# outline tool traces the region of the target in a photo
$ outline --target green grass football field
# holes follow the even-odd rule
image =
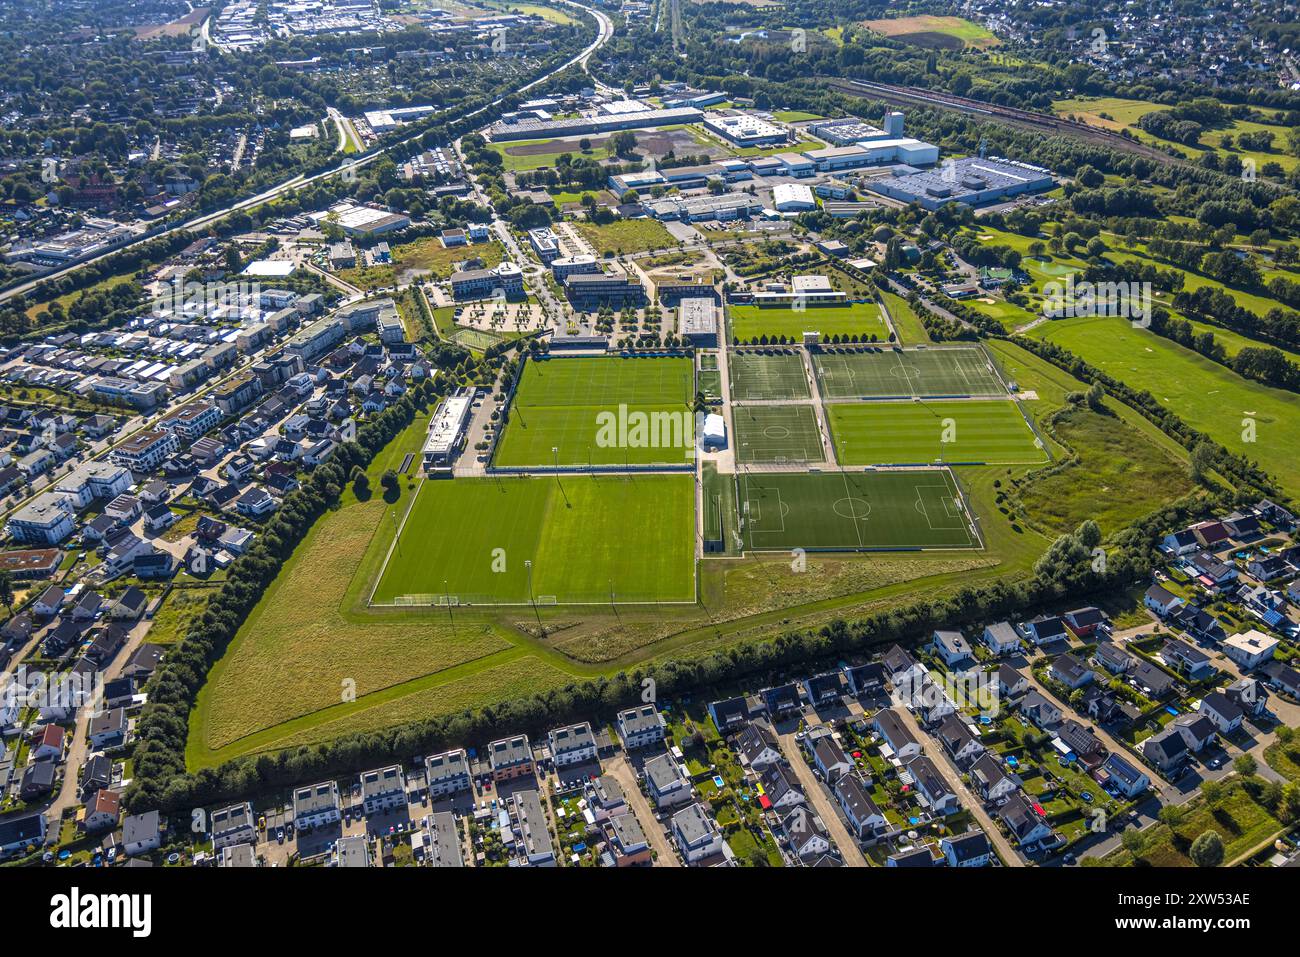
[[[825,407],[838,461],[846,465],[977,463],[996,465],[1045,463],[1049,458],[1013,400],[975,400],[971,401],[919,401],[860,403],[827,403]]]
[[[818,331],[823,338],[835,335],[849,335],[863,340],[888,341],[889,331],[878,303],[849,303],[842,305],[809,306],[801,310],[783,306],[738,305],[728,307],[732,336],[746,342],[761,336],[787,336],[799,341],[805,331]]]
[[[731,397],[733,401],[765,399],[808,398],[810,394],[803,358],[797,351],[747,351],[733,350],[728,357],[731,386]]]
[[[785,405],[740,405],[732,407],[735,451],[738,461],[744,464],[763,463],[817,463],[826,460],[814,408],[809,404]]]
[[[400,534],[399,549],[392,550],[371,601],[376,604],[434,604],[451,594],[458,603],[526,603],[530,600],[527,562],[531,562],[532,598],[543,603],[603,603],[616,602],[691,601],[695,599],[695,500],[692,475],[648,476],[576,476],[425,481]]]
[[[563,466],[677,463],[693,460],[693,417],[690,407],[694,392],[692,360],[685,357],[583,357],[528,361],[510,407],[509,418],[495,453],[494,466],[506,467]]]
[[[937,469],[893,472],[741,473],[737,478],[743,535],[747,547],[756,550],[790,549],[795,548],[834,550],[948,548],[980,548],[950,471]]]
[[[911,396],[1003,396],[1007,393],[985,352],[977,346],[910,350],[882,349],[830,351],[814,354],[814,360],[822,394],[829,398]]]

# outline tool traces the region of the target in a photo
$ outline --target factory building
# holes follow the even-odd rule
[[[1052,189],[1057,183],[1049,170],[1001,158],[969,157],[943,163],[940,167],[925,171],[912,171],[890,177],[882,177],[867,184],[865,188],[905,203],[915,203],[928,210],[935,210],[950,202],[958,202],[973,206],[980,206],[1004,201],[1019,195]]]

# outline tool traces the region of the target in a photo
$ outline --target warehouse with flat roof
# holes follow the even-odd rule
[[[865,185],[867,189],[906,203],[915,203],[928,210],[936,210],[950,201],[974,206],[988,205],[1028,193],[1050,190],[1057,184],[1050,170],[1000,158],[968,157],[947,162],[938,168],[876,179]]]

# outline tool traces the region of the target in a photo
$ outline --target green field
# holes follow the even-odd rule
[[[693,601],[695,531],[693,478],[675,475],[630,477],[565,476],[546,478],[469,479],[424,482],[371,599],[376,604],[436,604],[449,594],[459,603],[528,603],[531,565],[532,598],[544,604],[621,602]]]
[[[575,224],[577,231],[594,249],[598,257],[610,254],[623,255],[679,246],[678,242],[661,222],[651,219],[630,219],[616,221],[604,225],[582,222]]]
[[[997,36],[983,26],[960,17],[923,14],[919,15],[864,21],[864,25],[878,34],[918,46],[954,50],[970,47],[984,49],[997,46],[1000,42]]]
[[[1008,394],[987,355],[978,346],[911,350],[891,349],[825,351],[813,356],[823,396],[830,398],[869,397],[1001,396]]]
[[[1291,495],[1300,494],[1300,477],[1296,475],[1294,441],[1300,427],[1300,405],[1294,394],[1250,381],[1190,350],[1121,319],[1104,317],[1056,320],[1034,328],[1033,334],[1053,341],[1135,389],[1148,391],[1164,406],[1233,451],[1244,453],[1274,475]]]
[[[843,305],[810,306],[802,310],[784,306],[737,305],[728,307],[732,336],[745,343],[763,336],[784,336],[801,342],[804,331],[818,331],[824,339],[834,335],[855,337],[860,340],[886,342],[889,338],[889,331],[878,305],[873,303],[851,303]]]
[[[845,465],[961,463],[1001,465],[1043,463],[1049,458],[1017,406],[1010,400],[968,401],[856,403],[827,403],[826,409],[838,460]]]
[[[493,465],[506,468],[527,467],[644,464],[688,461],[693,458],[693,418],[689,404],[694,394],[692,361],[687,357],[651,358],[585,357],[528,361],[509,411],[509,420],[496,451]]]
[[[728,356],[732,401],[762,399],[809,398],[810,391],[802,355],[794,351],[733,351]]]
[[[1186,465],[1167,450],[1156,445],[1114,413],[1100,414],[1083,405],[1057,417],[1050,427],[1050,433],[1078,457],[1058,468],[1045,470],[1048,474],[1032,476],[1018,492],[1028,513],[1054,531],[1067,533],[1089,518],[1097,522],[1104,534],[1113,533],[1147,514],[1162,503],[1169,504],[1194,490]]]
[[[504,168],[508,171],[519,172],[554,167],[556,159],[563,154],[599,161],[613,159],[613,153],[605,146],[594,146],[585,152],[580,149],[580,138],[566,139],[514,141],[492,144],[488,147],[502,156]]]
[[[744,538],[748,547],[755,550],[803,548],[813,550],[851,550],[980,547],[950,471],[937,469],[889,472],[745,473],[738,476],[738,490]]]
[[[904,344],[927,344],[931,341],[922,321],[912,308],[908,301],[896,295],[887,292],[882,294],[900,342]]]
[[[811,404],[792,404],[788,405],[753,405],[733,406],[732,415],[734,431],[733,442],[737,460],[744,464],[762,463],[821,462],[826,460],[814,408]]]

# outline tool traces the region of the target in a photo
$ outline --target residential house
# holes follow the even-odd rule
[[[1116,675],[1125,675],[1136,665],[1136,659],[1119,645],[1104,642],[1097,645],[1092,660],[1110,673]]]
[[[625,750],[634,750],[661,743],[665,737],[665,723],[653,702],[619,712],[616,725]]]
[[[1009,699],[1015,699],[1027,692],[1031,686],[1028,676],[1006,663],[1000,663],[997,670],[997,682],[999,693],[1002,697]]]
[[[1019,847],[1026,848],[1053,843],[1054,834],[1044,817],[1037,812],[1021,794],[1015,794],[997,810],[997,816]]]
[[[128,721],[124,708],[115,708],[99,712],[90,719],[87,733],[92,747],[97,750],[101,750],[118,747],[125,743],[128,729]]]
[[[1197,753],[1214,744],[1217,737],[1215,725],[1206,715],[1194,712],[1180,715],[1169,725],[1178,731],[1191,752]]]
[[[1172,780],[1178,777],[1185,768],[1190,756],[1190,751],[1183,736],[1176,728],[1169,727],[1142,742],[1141,747],[1144,758],[1164,775]]]
[[[1059,616],[1040,616],[1025,623],[1022,627],[1025,634],[1029,641],[1035,645],[1040,646],[1058,641],[1066,640],[1068,635],[1066,624]]]
[[[82,821],[82,829],[87,833],[97,833],[116,828],[120,818],[120,794],[105,787],[96,791],[86,804],[85,815]]]
[[[491,742],[489,746],[489,761],[492,778],[496,783],[534,774],[534,762],[530,743],[527,736],[521,734]]]
[[[1035,689],[1031,689],[1018,704],[1019,711],[1026,719],[1039,728],[1045,730],[1058,724],[1062,718],[1062,712],[1056,705]]]
[[[964,834],[944,837],[940,842],[940,849],[949,867],[982,867],[990,865],[993,856],[993,850],[988,838],[980,831],[974,830]]]
[[[548,735],[552,761],[557,768],[596,760],[597,750],[595,738],[587,721],[551,730]]]
[[[699,804],[692,804],[673,815],[671,823],[671,832],[682,856],[688,865],[695,864],[722,853],[724,844],[722,836],[715,822]]]
[[[973,665],[972,650],[964,635],[960,631],[944,630],[937,630],[932,633],[931,647],[944,663],[950,667],[954,667],[960,664]]]
[[[1212,664],[1210,657],[1198,649],[1180,640],[1170,638],[1164,644],[1160,652],[1160,659],[1170,668],[1186,678],[1197,681],[1211,678],[1217,671]]]
[[[1240,728],[1244,719],[1244,712],[1222,692],[1215,691],[1207,694],[1201,700],[1199,713],[1209,719],[1220,735],[1228,735]]]
[[[298,830],[308,830],[336,823],[341,820],[342,812],[339,789],[336,781],[327,781],[312,785],[295,789],[293,799],[294,824]]]
[[[1136,665],[1131,675],[1130,680],[1149,697],[1159,700],[1164,698],[1173,692],[1176,684],[1174,677],[1150,662],[1141,659]]]
[[[921,745],[908,729],[897,712],[891,709],[882,709],[873,716],[872,721],[873,728],[898,759],[905,764],[921,754]]]
[[[1056,739],[1087,768],[1091,769],[1099,765],[1106,757],[1106,750],[1102,742],[1095,734],[1073,719],[1067,719],[1056,729]]]
[[[434,800],[461,792],[470,790],[472,785],[468,758],[465,749],[454,749],[448,751],[427,756],[425,760],[426,779],[429,799]]]
[[[1071,689],[1077,689],[1090,682],[1095,678],[1094,674],[1078,657],[1071,653],[1067,653],[1058,656],[1052,661],[1049,671],[1051,678]]]
[[[823,708],[832,706],[840,703],[844,692],[844,681],[840,672],[836,671],[818,675],[805,679],[801,684],[810,704],[815,708]]]
[[[1020,636],[1010,622],[1000,621],[987,626],[982,632],[981,639],[991,652],[997,656],[1017,653],[1021,648]]]
[[[1254,670],[1273,658],[1279,643],[1277,639],[1255,629],[1243,633],[1235,634],[1227,638],[1222,644],[1223,653],[1244,670]]]
[[[980,756],[985,749],[965,722],[955,714],[945,717],[936,730],[935,735],[940,741],[949,755],[959,767],[964,767]]]
[[[886,677],[884,664],[877,662],[854,666],[843,665],[842,670],[851,692],[854,696],[875,695],[884,690]]]
[[[814,765],[824,781],[831,785],[840,777],[852,771],[855,765],[837,741],[829,728],[822,727],[810,730],[806,739],[809,743]]]
[[[993,755],[986,752],[979,757],[971,767],[969,773],[972,786],[984,801],[997,804],[1018,791],[1018,783],[1012,776],[1008,775],[1000,761]]]
[[[1165,617],[1185,603],[1182,599],[1159,584],[1150,586],[1146,591],[1143,600],[1144,606],[1161,618]]]
[[[157,809],[138,815],[130,815],[123,821],[122,842],[124,852],[130,857],[136,857],[158,849],[161,845],[162,836],[161,817]]]
[[[1080,639],[1085,640],[1092,637],[1098,632],[1106,633],[1109,629],[1109,622],[1105,612],[1098,608],[1090,606],[1068,611],[1062,616],[1066,625],[1074,635]]]
[[[866,784],[858,773],[850,773],[839,778],[835,783],[833,789],[838,802],[845,815],[846,823],[860,843],[872,840],[886,833],[890,827],[889,822],[870,797]]]
[[[214,852],[241,844],[254,844],[257,839],[257,820],[251,804],[247,801],[215,810],[211,815],[209,825]]]
[[[1262,681],[1253,677],[1243,677],[1224,689],[1224,694],[1243,711],[1246,716],[1257,718],[1264,715],[1268,709],[1268,700],[1269,694]]]
[[[643,774],[648,794],[658,808],[673,807],[690,801],[693,796],[692,788],[682,768],[671,754],[663,754],[644,763]]]
[[[1151,782],[1149,776],[1123,757],[1113,753],[1107,758],[1100,771],[1099,779],[1104,786],[1131,800],[1136,798],[1149,789]]]
[[[749,712],[747,700],[742,697],[737,697],[713,702],[708,705],[708,710],[719,732],[725,734],[748,720]]]
[[[779,744],[773,734],[762,723],[754,722],[746,726],[736,738],[735,744],[741,763],[757,772],[773,764],[778,763],[783,759]]]
[[[759,775],[759,780],[763,790],[764,808],[769,806],[779,811],[805,803],[805,795],[793,772],[781,764],[773,763],[764,768]]]
[[[53,790],[56,779],[56,763],[52,761],[37,761],[30,764],[25,768],[21,777],[18,789],[18,797],[25,803],[33,803],[45,797]]]
[[[405,806],[407,802],[405,776],[402,768],[396,765],[364,772],[360,776],[361,793],[364,812],[368,817]]]
[[[919,792],[931,810],[935,813],[945,815],[955,814],[961,810],[961,806],[953,790],[929,758],[923,755],[917,757],[907,764],[906,769],[912,777]]]
[[[796,713],[800,710],[801,704],[799,685],[794,683],[764,689],[760,694],[766,712],[774,721],[779,720]]]
[[[782,827],[790,852],[806,866],[813,866],[833,849],[829,835],[820,817],[804,807],[798,806],[791,810],[782,821]]]

